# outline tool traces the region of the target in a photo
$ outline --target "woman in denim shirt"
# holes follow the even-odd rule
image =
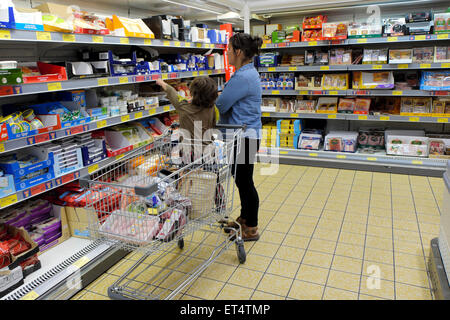
[[[230,64],[236,67],[236,72],[226,84],[216,103],[220,116],[219,124],[227,124],[246,125],[246,130],[243,134],[243,139],[241,143],[241,151],[232,167],[236,185],[238,189],[241,203],[241,215],[235,220],[239,223],[233,222],[229,223],[229,227],[238,229],[240,224],[242,228],[242,237],[244,241],[257,241],[259,237],[257,225],[258,221],[259,197],[253,181],[254,159],[260,144],[262,124],[261,119],[261,111],[262,93],[259,74],[253,65],[253,57],[257,55],[262,44],[262,39],[258,37],[253,37],[247,34],[237,33],[230,38],[227,53]]]

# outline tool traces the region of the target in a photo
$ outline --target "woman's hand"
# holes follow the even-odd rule
[[[163,90],[165,90],[167,86],[167,84],[161,79],[157,79],[156,81],[156,85],[157,84],[162,87]]]

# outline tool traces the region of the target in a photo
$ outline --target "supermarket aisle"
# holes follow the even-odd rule
[[[282,165],[275,176],[261,176],[258,169],[255,177],[261,200],[260,225],[261,239],[257,242],[246,243],[247,259],[245,264],[239,266],[234,246],[212,265],[188,288],[179,296],[183,299],[432,299],[431,286],[426,273],[426,263],[430,248],[430,240],[438,235],[443,186],[443,179],[392,174]],[[74,297],[74,299],[108,299],[106,288],[130,267],[137,254],[132,253]],[[379,282],[369,277],[379,271],[380,278]]]

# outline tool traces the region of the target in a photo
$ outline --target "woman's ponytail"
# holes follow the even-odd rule
[[[229,38],[234,50],[241,50],[243,53],[246,59],[252,59],[255,55],[259,55],[261,46],[263,42],[261,38],[257,36],[252,36],[248,34],[242,33],[238,33]]]

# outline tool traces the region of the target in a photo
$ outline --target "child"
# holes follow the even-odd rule
[[[180,128],[186,130],[190,133],[190,139],[203,139],[204,132],[214,127],[216,123],[215,102],[218,96],[217,85],[215,81],[208,77],[196,77],[191,83],[189,87],[192,98],[192,101],[190,102],[178,95],[177,91],[171,86],[159,78],[156,82],[166,93],[169,100],[178,112],[180,121]],[[196,122],[200,120],[202,129],[201,136],[202,137],[194,136],[194,122]]]

